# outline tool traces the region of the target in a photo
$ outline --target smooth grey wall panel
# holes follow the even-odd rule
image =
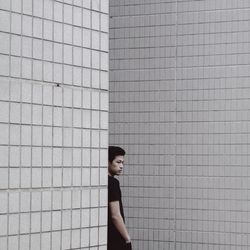
[[[249,95],[250,91],[249,76],[249,1],[111,1],[110,48],[110,143],[124,146],[128,153],[124,176],[121,179],[125,195],[125,205],[129,229],[132,234],[135,249],[188,249],[192,250],[223,249],[249,249],[249,228],[250,222],[248,218],[249,160]]]

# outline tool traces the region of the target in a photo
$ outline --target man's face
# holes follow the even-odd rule
[[[111,162],[109,162],[109,166],[108,170],[110,175],[114,176],[115,175],[121,175],[123,167],[124,161],[124,156],[120,155],[118,156],[116,156],[114,160]]]

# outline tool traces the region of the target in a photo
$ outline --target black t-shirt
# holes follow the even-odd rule
[[[124,222],[124,215],[122,202],[121,197],[121,193],[119,181],[115,178],[110,176],[108,176],[108,202],[117,201],[119,201],[120,209],[121,217],[122,215]],[[112,221],[111,217],[110,208],[108,208],[108,245],[115,244],[124,244],[125,241],[115,227]]]

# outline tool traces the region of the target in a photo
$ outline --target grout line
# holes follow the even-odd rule
[[[8,64],[9,68],[8,73],[9,86],[8,111],[8,125],[9,129],[8,134],[8,161],[7,172],[8,174],[7,179],[8,177],[7,184],[7,220],[6,231],[7,235],[6,236],[7,240],[6,245],[7,243],[7,249],[9,249],[9,244],[10,240],[9,238],[10,232],[9,234],[10,228],[9,230],[10,214],[10,191],[9,193],[10,187],[10,130],[11,112],[11,101],[10,103],[11,95],[11,88],[12,84],[10,79],[11,73],[11,62],[12,38],[11,33],[9,35],[9,53],[8,58],[9,62]],[[10,14],[10,25],[9,29],[11,32],[12,21],[12,14]],[[10,11],[12,8],[12,0],[10,3]]]
[[[43,188],[42,188],[40,193],[41,194],[40,203],[40,209],[41,207],[40,216],[40,230],[39,234],[40,236],[40,240],[39,244],[40,246],[40,250],[42,250],[42,246],[43,242],[42,243],[43,235],[43,227],[42,229],[43,221]],[[44,82],[44,21],[43,19],[42,26],[42,82]],[[44,152],[44,147],[42,147],[41,150],[41,177],[40,175],[41,187],[44,187],[43,186],[43,176],[44,172],[43,170]],[[44,117],[43,110],[44,112],[43,105],[42,103],[42,112],[41,117],[42,115],[41,122],[41,143],[43,146],[44,140]],[[44,0],[42,0],[42,15],[44,18]],[[34,101],[33,99],[32,110],[32,114],[33,112],[34,105]],[[42,101],[41,101],[43,104],[43,91],[42,94]],[[35,127],[34,125],[33,128]]]
[[[32,206],[33,192],[30,192],[30,202],[29,207],[30,205],[29,218],[29,250],[33,250],[31,248],[31,244],[32,220]],[[31,149],[30,160],[31,164],[30,169],[30,181],[29,185],[32,190],[32,176],[33,170],[32,172],[33,153],[32,140],[33,142],[32,127],[33,120],[32,117],[32,112],[31,115]],[[32,60],[31,67],[31,79],[35,78],[34,77],[34,63]],[[34,51],[34,42],[32,38],[31,45],[31,49],[32,49],[31,53],[31,57],[33,57]],[[34,36],[34,19],[32,18],[32,25],[31,23],[32,31],[32,36]],[[31,0],[32,4],[32,15],[33,17],[34,11],[34,0]],[[31,99],[32,97],[31,103],[31,105],[32,107],[33,97],[31,93]],[[31,92],[33,92],[33,86],[32,84],[32,88]]]
[[[92,25],[93,27],[92,18],[92,9],[93,1],[91,1],[90,4],[90,10],[91,8],[90,15],[90,90],[92,87],[92,70],[93,62],[92,58],[93,56],[92,47],[93,43],[92,38]],[[90,142],[89,147],[90,145],[90,152],[89,150],[90,156],[90,164],[89,168],[90,174],[89,173],[90,179],[90,187],[91,187],[92,187],[92,130],[90,129]],[[92,193],[93,189],[91,188],[90,189],[89,202],[90,209],[89,210],[89,228],[91,225],[91,212],[92,204],[91,206]],[[92,90],[90,93],[90,109],[91,111],[92,109]],[[89,230],[89,245],[91,245],[91,239],[92,241],[91,234],[91,227]],[[92,127],[92,112],[90,111],[90,128]]]
[[[177,37],[178,31],[178,0],[176,0],[175,3],[176,12],[175,19],[175,85],[174,95],[175,109],[175,119],[174,123],[175,129],[175,133],[174,138],[175,136],[174,143],[174,249],[176,250],[177,243],[176,238],[176,220],[177,216],[176,212],[177,204],[177,165],[176,167],[177,159],[177,133],[176,135],[177,129],[177,78],[178,80],[177,73],[178,67],[177,63],[178,49],[178,40],[177,42],[178,36]]]
[[[83,210],[83,188],[82,189],[81,187],[80,194],[80,205],[79,209],[80,213],[80,248],[82,248],[83,242],[82,237],[83,231],[84,233],[82,224],[83,216],[82,212]],[[81,129],[81,162],[80,179],[81,177],[80,185],[83,187],[83,178],[82,179],[83,173],[83,149],[83,130]],[[83,68],[81,68],[81,69],[81,84],[82,86],[84,81]],[[84,127],[83,124],[83,111],[81,108],[81,127],[82,129]],[[83,47],[83,28],[81,31],[81,47]],[[83,10],[81,10],[81,26],[83,26]],[[83,108],[83,98],[81,98],[81,105]],[[83,66],[83,57],[81,57],[81,63]],[[82,97],[82,93],[81,91],[81,95]]]

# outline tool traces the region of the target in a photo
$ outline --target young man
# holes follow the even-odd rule
[[[108,250],[132,250],[131,240],[125,225],[124,215],[122,202],[121,197],[121,193],[119,181],[113,176],[117,175],[121,175],[123,167],[125,151],[121,147],[111,146],[109,148],[109,154],[108,177]]]

